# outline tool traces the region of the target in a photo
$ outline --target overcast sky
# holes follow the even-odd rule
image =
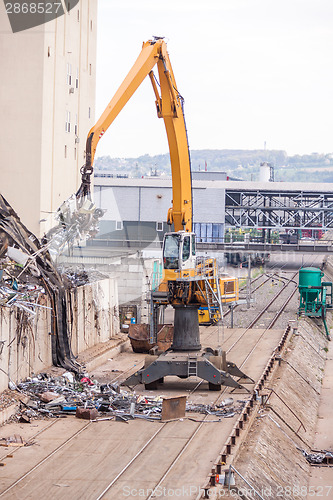
[[[333,151],[333,0],[168,0],[160,3],[155,0],[98,0],[99,9],[98,22],[96,120],[102,112],[140,53],[142,42],[150,39],[152,35],[165,36],[178,88],[185,99],[185,113],[191,149],[263,149],[266,140],[267,149],[283,149],[289,154],[304,154],[313,152],[328,153]],[[156,116],[155,101],[149,78],[147,78],[98,144],[97,156],[134,157],[147,153],[151,155],[167,153],[168,148],[163,121]]]

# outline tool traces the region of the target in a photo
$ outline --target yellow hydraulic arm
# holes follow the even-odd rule
[[[148,74],[150,78],[156,98],[157,115],[164,120],[168,140],[172,173],[172,183],[173,197],[172,206],[169,210],[167,220],[169,224],[174,223],[174,231],[184,230],[192,232],[192,195],[190,161],[186,127],[183,111],[183,99],[177,89],[176,83],[167,51],[166,43],[160,37],[143,43],[142,49],[138,58],[99,119],[89,132],[86,144],[86,164],[81,168],[82,184],[76,196],[81,197],[90,197],[90,178],[93,172],[93,162],[98,142]],[[158,83],[152,70],[157,65],[159,79]]]

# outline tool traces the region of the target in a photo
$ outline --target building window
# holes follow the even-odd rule
[[[72,85],[72,65],[69,63],[67,63],[67,83],[69,86]]]
[[[77,21],[80,22],[80,12],[78,9],[77,14]]]
[[[116,230],[122,230],[123,228],[123,222],[121,221],[116,221]]]
[[[75,86],[77,90],[79,87],[79,68],[77,68],[76,73],[76,75]]]
[[[92,66],[93,65],[89,64],[89,75],[93,74],[92,73]]]
[[[71,115],[70,111],[68,111],[66,112],[66,116],[65,131],[69,133],[70,133],[71,127]]]
[[[89,107],[88,112],[88,117],[90,120],[91,116],[91,107]]]
[[[90,24],[90,29],[92,32],[93,26],[93,22],[91,19]]]
[[[156,222],[156,231],[163,231],[163,222]]]
[[[77,158],[77,149],[75,146],[74,151],[74,160],[78,159]]]
[[[78,133],[78,116],[76,113],[75,117],[75,121],[74,132],[77,137]]]
[[[65,145],[64,150],[64,157],[67,158],[67,145]]]
[[[48,57],[52,56],[51,55],[51,48],[52,47],[48,46]]]
[[[194,223],[194,231],[199,242],[223,242],[224,232],[224,224],[220,223],[214,224],[216,223]]]

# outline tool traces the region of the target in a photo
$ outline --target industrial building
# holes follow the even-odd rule
[[[52,225],[52,215],[63,201],[76,191],[80,182],[80,168],[84,161],[85,139],[89,130],[94,123],[95,109],[97,8],[97,0],[82,0],[66,14],[45,24],[16,33],[12,33],[4,2],[0,3],[0,47],[2,64],[0,86],[1,113],[3,117],[0,126],[2,160],[1,171],[1,192],[21,218],[25,225],[38,236],[43,235]]]
[[[166,216],[172,200],[171,179],[156,177],[141,179],[127,179],[103,177],[95,177],[94,184],[94,196],[96,205],[106,210],[104,217],[100,223],[100,230],[96,244],[100,245],[109,240],[132,240],[152,242],[156,239],[162,240],[164,233],[170,230],[166,222]],[[217,181],[209,180],[198,180],[194,178],[192,185],[193,197],[193,211],[194,229],[199,240],[208,241],[217,241],[222,239],[224,234],[225,202],[225,189],[217,185]]]
[[[326,184],[267,182],[229,181],[224,173],[224,179],[211,172],[196,172],[193,176],[192,188],[193,196],[193,226],[198,242],[223,242],[225,231],[228,227],[251,228],[267,228],[269,234],[270,230],[288,231],[298,229],[305,231],[325,231],[333,226],[332,206],[333,202],[332,189]],[[92,245],[101,247],[126,241],[132,246],[143,247],[154,241],[162,241],[164,233],[170,230],[166,222],[166,215],[172,199],[171,179],[156,177],[141,179],[110,177],[104,173],[95,177],[94,197],[97,205],[107,211],[100,223],[100,233]]]
[[[265,235],[274,229],[325,232],[333,226],[333,190],[322,184],[274,183],[271,166],[262,164],[259,183],[230,181],[225,172],[192,172],[181,95],[177,90],[164,39],[156,37],[143,44],[141,57],[132,74],[144,76],[157,63],[160,83],[149,73],[154,88],[158,115],[164,119],[169,141],[172,177],[131,178],[124,173],[95,172],[94,203],[90,199],[96,145],[113,120],[111,109],[124,106],[130,86],[126,84],[94,125],[94,97],[97,0],[74,0],[57,4],[66,6],[69,12],[53,22],[12,35],[2,13],[0,42],[4,57],[1,104],[8,121],[2,123],[3,156],[0,213],[0,392],[0,425],[9,420],[0,437],[0,468],[0,496],[4,498],[44,498],[82,498],[87,499],[176,497],[197,499],[227,496],[241,498],[297,498],[332,492],[330,469],[333,465],[332,441],[326,427],[332,412],[331,381],[333,372],[331,338],[333,299],[333,245],[329,237],[303,249],[287,240],[278,250],[294,254],[289,260],[282,255],[259,269],[252,269],[251,258],[234,272],[222,262],[226,251],[247,252],[249,244],[266,246]],[[233,237],[247,229],[261,230],[261,242],[236,242]],[[38,238],[52,225],[52,216],[61,203],[59,223],[45,238]],[[62,202],[78,189],[81,164],[82,183],[77,196]],[[226,227],[234,227],[226,244],[224,237]],[[96,236],[99,219],[100,233],[86,245],[86,236]]]

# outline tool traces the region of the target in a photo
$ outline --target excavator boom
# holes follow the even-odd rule
[[[168,224],[174,224],[174,231],[184,230],[188,232],[192,232],[192,194],[190,160],[183,108],[183,99],[178,90],[167,50],[166,43],[161,39],[154,39],[144,43],[138,58],[99,119],[89,132],[86,144],[86,163],[81,169],[82,183],[76,197],[85,197],[90,198],[90,187],[94,158],[98,142],[143,81],[149,75],[155,93],[157,113],[159,118],[163,118],[168,140],[172,173],[172,181],[173,199],[172,206],[168,212]],[[156,80],[152,70],[157,65],[159,80],[156,85]]]
[[[243,387],[231,377],[230,372],[242,377],[242,372],[235,372],[235,364],[227,363],[222,352],[215,353],[211,348],[201,349],[199,327],[198,311],[203,301],[219,320],[223,315],[221,303],[221,285],[215,260],[207,259],[197,266],[195,251],[195,235],[192,231],[192,193],[190,159],[183,107],[184,100],[178,90],[164,40],[156,38],[144,43],[140,54],[132,68],[97,122],[89,132],[86,145],[86,163],[81,169],[82,183],[77,195],[78,199],[90,198],[90,179],[93,172],[93,162],[98,142],[145,78],[149,74],[155,96],[158,117],[164,120],[169,146],[172,176],[172,206],[168,211],[167,222],[174,225],[174,232],[165,234],[163,248],[164,279],[154,297],[154,291],[151,296],[151,319],[150,337],[157,339],[155,313],[161,305],[170,304],[175,308],[175,316],[172,348],[122,383],[127,384],[143,383],[151,390],[164,376],[173,375],[186,378],[192,375],[200,377],[209,382],[209,389],[220,390],[222,384],[237,388]],[[152,70],[156,64],[158,72],[157,80]]]

